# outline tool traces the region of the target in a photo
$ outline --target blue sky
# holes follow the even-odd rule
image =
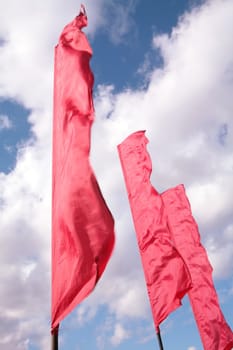
[[[85,2],[90,25],[85,29],[94,51],[91,64],[95,77],[94,101],[97,117],[93,126],[91,160],[105,198],[114,216],[116,225],[116,247],[107,269],[94,292],[62,322],[60,333],[60,350],[100,350],[157,349],[157,344],[138,249],[116,147],[129,133],[146,128],[153,165],[152,183],[160,192],[180,183],[185,184],[194,215],[199,225],[202,240],[214,270],[214,279],[223,312],[229,325],[233,327],[233,275],[232,271],[233,249],[233,223],[232,219],[233,197],[233,120],[232,115],[233,63],[233,2],[229,0],[196,1],[188,0],[132,0],[128,1],[98,0]],[[0,5],[0,272],[1,279],[0,298],[0,348],[6,350],[48,350],[50,342],[50,231],[52,98],[53,76],[53,51],[62,28],[78,13],[80,3],[73,0],[49,0],[45,2],[10,0]],[[201,350],[202,347],[188,299],[184,298],[183,305],[160,326],[165,349],[180,350]]]

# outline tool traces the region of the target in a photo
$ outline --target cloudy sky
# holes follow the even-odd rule
[[[60,350],[157,349],[157,344],[137,244],[116,146],[132,132],[143,129],[150,141],[148,147],[153,163],[152,183],[160,192],[180,183],[185,184],[194,215],[199,225],[202,240],[214,269],[214,280],[223,312],[229,324],[233,327],[233,274],[232,270],[233,252],[233,80],[233,0],[198,0],[85,0],[90,25],[85,29],[94,52],[91,64],[95,77],[94,97],[96,117],[92,132],[91,161],[106,200],[115,218],[116,234],[116,246],[106,271],[94,292],[62,322],[60,333]],[[80,2],[72,0],[47,1],[25,0],[9,0],[0,3],[0,279],[0,348],[4,350],[48,350],[50,342],[50,219],[51,197],[51,150],[54,47],[62,29],[79,12]],[[188,300],[184,298],[184,305],[160,325],[165,349],[182,350],[201,350],[202,346]]]

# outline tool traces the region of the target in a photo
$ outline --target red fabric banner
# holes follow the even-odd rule
[[[55,332],[60,321],[92,291],[104,270],[111,254],[114,244],[114,220],[104,200],[89,161],[91,127],[94,117],[94,112],[92,96],[93,76],[89,64],[92,55],[92,51],[85,35],[80,29],[87,24],[87,18],[83,7],[81,13],[69,24],[65,27],[60,37],[59,43],[55,49],[54,94],[53,148],[53,182],[52,205],[52,332]]]
[[[184,185],[180,185],[172,189],[165,191],[162,196],[168,218],[168,224],[177,248],[183,257],[189,269],[194,287],[188,293],[189,297],[202,341],[205,350],[229,350],[233,348],[233,334],[230,328],[226,322],[222,313],[212,279],[212,268],[210,264],[205,250],[200,241],[200,236],[198,231],[198,227],[192,215],[190,205],[184,189]]]
[[[167,226],[167,219],[161,197],[158,193],[152,186],[150,182],[150,178],[152,167],[150,157],[146,149],[146,145],[148,141],[144,134],[144,131],[139,131],[132,134],[121,143],[118,148],[133,218],[146,281],[154,321],[157,332],[160,323],[174,310],[181,305],[181,299],[191,287],[191,280],[188,270],[175,246]]]

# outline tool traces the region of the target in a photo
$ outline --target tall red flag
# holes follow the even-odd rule
[[[148,141],[144,134],[144,131],[139,131],[132,134],[121,143],[118,148],[120,158],[124,176],[133,218],[146,281],[154,321],[157,332],[160,323],[174,310],[181,305],[181,299],[191,287],[191,279],[187,268],[181,256],[175,247],[171,236],[167,226],[167,220],[162,200],[159,194],[152,186],[150,182],[150,178],[152,167],[150,157],[146,149],[146,145]]]
[[[229,350],[233,348],[233,334],[230,328],[226,322],[222,313],[212,279],[212,268],[210,264],[205,250],[201,243],[197,225],[192,215],[190,205],[184,189],[184,185],[180,185],[172,189],[167,190],[161,195],[164,203],[168,218],[168,222],[169,228],[172,234],[177,248],[183,257],[189,269],[194,287],[188,293],[189,297],[202,341],[205,350]]]
[[[61,320],[92,291],[103,272],[113,249],[114,241],[114,220],[104,200],[89,162],[90,142],[90,135],[91,127],[94,117],[94,112],[92,96],[93,76],[89,64],[92,54],[92,50],[85,35],[81,30],[87,23],[87,18],[83,6],[80,14],[69,24],[64,29],[55,50],[54,93],[53,149],[53,182],[52,205],[52,332],[55,332],[56,328]]]

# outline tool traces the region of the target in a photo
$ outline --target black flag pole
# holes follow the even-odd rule
[[[162,350],[164,350],[161,336],[159,327],[157,327],[157,337],[159,345],[159,349]]]
[[[51,350],[58,350],[58,339],[59,327],[57,327],[53,332],[51,335]]]

